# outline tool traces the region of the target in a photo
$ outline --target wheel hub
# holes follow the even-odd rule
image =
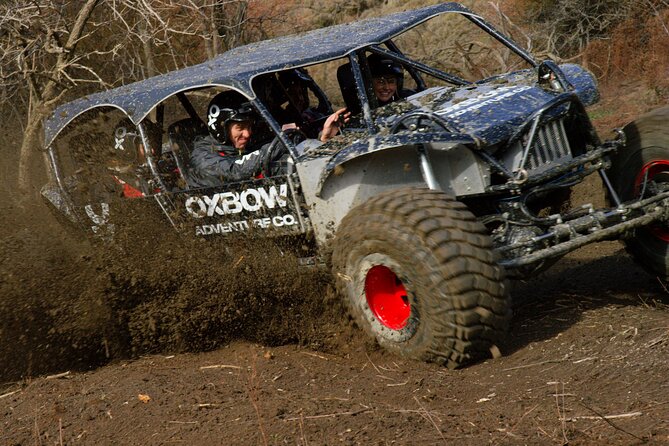
[[[659,183],[669,183],[669,160],[654,160],[645,164],[640,171],[635,181],[635,193],[638,197],[648,191],[648,184],[652,181]],[[657,238],[669,244],[669,228],[664,224],[657,223],[648,227],[648,231]]]
[[[408,299],[406,290],[402,282],[390,268],[382,265],[375,265],[367,273],[365,280],[365,294],[368,306],[372,312],[381,323],[388,328],[395,330],[400,330],[406,327],[411,311],[410,304]]]

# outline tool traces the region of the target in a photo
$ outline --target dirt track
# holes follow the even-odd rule
[[[528,302],[517,307],[510,339],[502,348],[503,357],[454,371],[385,355],[349,325],[332,293],[327,274],[316,271],[298,273],[290,259],[266,247],[242,258],[241,251],[184,243],[156,230],[149,239],[130,239],[122,248],[104,249],[73,239],[39,207],[18,209],[12,202],[0,202],[0,376],[1,444],[384,444],[669,444],[669,293],[664,285],[635,266],[616,241],[576,251],[543,275],[517,287],[513,297]],[[579,194],[601,196],[595,185],[585,185]]]
[[[602,247],[597,260],[589,253],[574,253],[561,270],[522,286],[517,292],[523,296],[541,291],[543,301],[520,307],[514,319],[513,337],[504,350],[505,356],[453,372],[435,366],[411,362],[388,356],[361,341],[355,331],[331,330],[319,334],[325,342],[319,350],[290,345],[274,347],[239,341],[210,353],[144,356],[132,361],[118,360],[95,371],[28,380],[3,386],[0,402],[3,409],[2,444],[60,444],[124,444],[431,444],[540,444],[644,444],[669,444],[669,363],[669,321],[665,289],[634,266],[614,242]]]

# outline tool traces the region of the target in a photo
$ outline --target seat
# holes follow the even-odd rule
[[[352,115],[357,115],[361,110],[361,105],[356,86],[350,62],[349,62],[337,68],[337,79],[340,86],[341,92],[348,111],[350,111]]]
[[[197,136],[204,135],[208,133],[205,123],[200,118],[187,118],[174,122],[169,126],[167,131],[171,149],[176,163],[182,177],[185,178],[189,164],[190,155],[193,148],[193,141]]]

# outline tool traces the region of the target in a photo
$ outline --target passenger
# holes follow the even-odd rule
[[[373,53],[366,57],[371,76],[369,88],[375,95],[369,98],[370,106],[373,108],[386,105],[396,100],[407,97],[415,92],[403,88],[404,75],[402,66],[397,62],[390,58]],[[337,67],[337,76],[343,99],[352,115],[357,117],[362,111],[357,87],[350,62]]]
[[[378,106],[383,106],[410,95],[411,91],[402,89],[403,79],[403,70],[400,64],[393,60],[377,54],[371,54],[367,58],[372,78],[372,87]],[[343,125],[349,121],[351,114],[346,107],[332,114],[326,121],[319,138],[320,142],[326,142],[334,137],[340,130]]]
[[[328,141],[337,135],[341,129],[350,119],[351,113],[347,111],[347,108],[341,108],[336,111],[328,117],[324,124],[323,128],[319,136],[319,141],[324,143]]]
[[[294,69],[278,73],[278,80],[288,99],[288,103],[282,107],[282,120],[287,123],[300,123],[303,119],[302,113],[306,111],[309,107],[309,100],[307,84],[309,82],[309,78],[303,70]]]
[[[378,54],[370,54],[367,59],[372,78],[372,88],[379,106],[383,106],[409,95],[402,89],[403,70],[400,64],[389,58],[385,58]]]
[[[207,123],[209,135],[196,137],[190,159],[191,168],[188,174],[189,185],[196,188],[221,186],[227,182],[240,181],[262,176],[264,168],[281,157],[286,149],[282,144],[271,145],[267,144],[256,150],[251,148],[256,114],[250,103],[240,94],[234,91],[226,91],[215,96],[209,104]]]
[[[306,70],[302,68],[298,68],[281,72],[278,75],[278,80],[289,102],[282,107],[281,124],[294,124],[309,138],[316,138],[328,114],[320,110],[325,108],[325,104],[320,104],[313,108],[310,103],[309,90],[309,86],[313,84],[313,81]]]

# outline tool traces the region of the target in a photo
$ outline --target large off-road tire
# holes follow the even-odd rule
[[[609,175],[613,186],[622,201],[630,201],[643,195],[650,196],[649,187],[644,187],[644,183],[652,181],[661,186],[663,182],[669,184],[669,107],[664,107],[642,116],[637,120],[629,124],[623,129],[626,137],[626,144],[612,159],[612,167]],[[648,272],[669,280],[669,227],[664,224],[654,224],[644,228],[636,229],[631,236],[624,241],[627,250]]]
[[[463,204],[440,192],[419,188],[407,188],[384,193],[351,210],[342,221],[335,238],[333,250],[333,268],[339,292],[345,297],[350,311],[357,324],[377,339],[378,343],[388,350],[406,357],[443,364],[451,368],[488,356],[507,330],[511,315],[511,306],[505,291],[504,272],[497,263],[484,227]]]

